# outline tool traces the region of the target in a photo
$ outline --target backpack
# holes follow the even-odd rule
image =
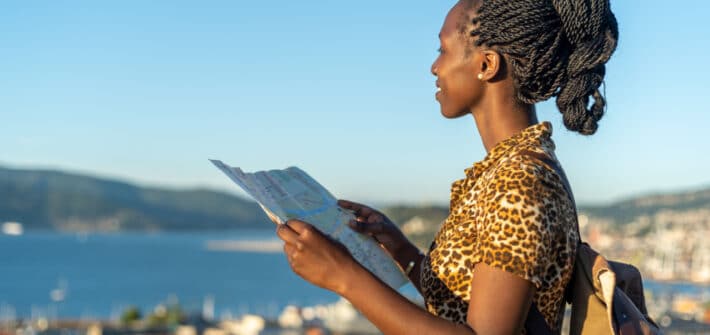
[[[630,264],[608,261],[586,243],[580,241],[577,247],[573,273],[565,291],[565,301],[572,305],[572,310],[569,333],[573,335],[637,335],[652,335],[663,334],[657,324],[647,315],[641,274],[637,268]],[[529,335],[552,335],[554,334],[533,302],[524,327]],[[576,205],[565,173],[557,162],[549,157],[540,153],[525,150],[521,153],[535,158],[557,172],[571,199],[576,213]],[[580,231],[577,223],[578,236]]]

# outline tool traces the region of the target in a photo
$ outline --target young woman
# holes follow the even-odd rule
[[[555,96],[566,127],[585,135],[593,135],[606,105],[599,89],[605,73],[605,64],[615,49],[618,35],[616,21],[607,0],[461,0],[448,13],[440,33],[440,54],[432,66],[437,88],[436,98],[440,104],[442,115],[450,119],[472,114],[488,156],[465,171],[465,178],[452,183],[450,213],[425,256],[414,247],[388,218],[371,208],[348,201],[340,201],[341,206],[355,211],[357,218],[351,225],[353,229],[374,236],[402,267],[425,299],[427,311],[416,306],[374,277],[354,260],[344,248],[323,235],[308,223],[293,220],[278,228],[278,234],[285,242],[284,250],[293,270],[308,281],[345,297],[385,334],[520,334],[526,332],[525,325],[530,309],[535,308],[553,332],[559,333],[564,309],[563,291],[571,275],[578,239],[574,204],[563,174],[558,172],[549,122],[538,123],[534,103]]]

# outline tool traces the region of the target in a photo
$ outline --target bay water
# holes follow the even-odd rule
[[[241,241],[250,246],[273,245],[278,241],[274,230],[241,230],[215,233],[205,232],[138,234],[80,234],[48,232],[29,232],[19,236],[0,235],[0,320],[15,317],[25,318],[38,317],[76,319],[117,319],[128,306],[137,306],[145,314],[151,312],[156,306],[177,303],[189,313],[201,313],[205,302],[212,306],[215,317],[234,317],[249,313],[275,317],[288,305],[309,306],[332,303],[338,300],[337,295],[311,285],[292,273],[283,254],[278,250],[223,251],[208,247],[224,241]],[[646,287],[657,297],[677,294],[710,295],[710,286],[685,283],[663,283],[645,280]],[[412,286],[408,285],[401,290],[410,296],[416,294]]]
[[[0,305],[5,313],[14,313],[17,317],[84,318],[117,318],[124,309],[133,304],[145,313],[162,304],[178,303],[189,312],[201,312],[204,301],[213,300],[215,317],[253,313],[274,317],[286,304],[309,305],[331,303],[337,300],[337,296],[307,283],[292,273],[283,254],[279,252],[219,251],[207,247],[211,241],[260,241],[273,244],[276,239],[275,230],[253,231],[242,231],[211,233],[184,233],[87,235],[30,232],[20,236],[0,236]]]

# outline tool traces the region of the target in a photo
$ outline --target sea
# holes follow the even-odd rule
[[[244,248],[237,250],[212,247],[236,241],[248,246],[272,246],[278,242],[274,230],[240,230],[224,232],[86,234],[46,232],[28,232],[19,236],[0,235],[0,320],[16,318],[80,319],[118,319],[123,311],[132,306],[138,307],[145,315],[162,306],[177,304],[187,313],[210,313],[217,318],[228,318],[248,314],[255,314],[275,318],[287,305],[308,306],[331,304],[339,299],[337,295],[309,284],[291,272],[284,255],[276,248]],[[656,296],[679,294],[698,295],[710,294],[710,286],[685,283],[663,283],[645,280],[646,287]],[[416,299],[416,292],[410,284],[401,289],[402,293]]]
[[[0,235],[0,311],[22,318],[37,317],[83,319],[116,319],[127,307],[136,306],[145,314],[162,305],[178,304],[187,312],[200,314],[207,303],[215,317],[234,317],[245,314],[256,314],[273,317],[289,304],[303,306],[333,303],[339,299],[336,295],[307,283],[291,272],[284,255],[277,250],[241,251],[217,250],[208,247],[211,242],[247,241],[253,244],[273,244],[277,239],[274,230],[246,230],[212,233],[199,232],[142,234],[79,234],[44,232],[27,232],[20,236]]]

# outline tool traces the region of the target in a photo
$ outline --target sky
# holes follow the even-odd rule
[[[440,116],[430,67],[437,54],[439,29],[453,1],[324,1],[180,1],[176,0],[66,1],[2,0],[0,8],[0,166],[27,169],[48,168],[118,179],[142,185],[177,189],[206,188],[244,194],[207,161],[211,157],[250,171],[299,166],[327,187],[335,196],[376,205],[393,204],[447,204],[451,183],[486,155],[472,117],[449,120]],[[608,109],[595,136],[587,137],[565,130],[553,100],[538,105],[538,119],[552,122],[557,152],[580,204],[604,204],[640,194],[698,189],[710,186],[709,113],[705,103],[710,75],[710,25],[706,24],[710,3],[704,1],[612,0],[612,8],[619,22],[620,38],[618,49],[607,66],[606,87]]]

